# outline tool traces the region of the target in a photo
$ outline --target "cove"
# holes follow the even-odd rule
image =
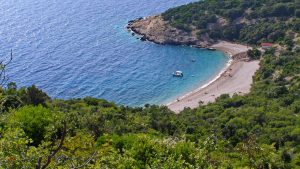
[[[80,0],[76,1],[68,0],[63,1],[53,0],[28,1],[17,0],[15,1],[3,1],[0,5],[1,10],[0,27],[0,57],[8,56],[10,50],[13,49],[14,55],[13,63],[8,67],[8,74],[11,81],[15,81],[20,86],[28,86],[35,84],[46,92],[52,97],[61,99],[78,98],[89,96],[106,99],[121,104],[132,106],[141,106],[147,103],[154,104],[163,104],[175,99],[180,96],[207,83],[217,75],[225,66],[228,59],[222,52],[202,50],[184,46],[157,45],[149,42],[141,42],[124,29],[128,21],[137,18],[161,13],[169,8],[192,2],[192,0],[162,0],[158,1],[138,0],[125,0],[121,1],[115,0],[92,0],[88,1]],[[171,73],[179,69],[184,72],[184,78],[174,78]]]

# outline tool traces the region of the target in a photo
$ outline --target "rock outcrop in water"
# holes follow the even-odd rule
[[[168,22],[163,20],[163,19],[160,15],[158,16],[152,16],[145,18],[140,18],[129,22],[127,28],[138,34],[142,36],[140,40],[146,40],[159,44],[181,45],[194,45],[198,47],[204,47],[214,42],[206,36],[198,37],[195,31],[187,32],[176,28],[171,26]]]

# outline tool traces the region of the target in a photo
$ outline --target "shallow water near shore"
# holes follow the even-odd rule
[[[11,81],[17,82],[18,86],[28,86],[35,84],[53,97],[63,99],[84,97],[89,96],[106,99],[117,103],[133,106],[141,106],[147,103],[154,104],[163,104],[175,99],[180,96],[201,86],[213,79],[224,67],[229,59],[224,53],[217,51],[210,51],[181,46],[158,45],[148,42],[142,42],[133,37],[125,28],[128,21],[139,17],[152,15],[161,13],[169,8],[192,2],[192,0],[162,0],[158,1],[138,0],[91,0],[87,1],[81,0],[74,1],[70,0],[59,1],[55,0],[41,0],[37,1],[29,0],[17,0],[15,1],[3,1],[0,5],[0,50],[0,57],[8,56],[12,48],[14,53],[14,59],[7,72]],[[174,78],[171,73],[180,69],[184,74],[184,78]]]

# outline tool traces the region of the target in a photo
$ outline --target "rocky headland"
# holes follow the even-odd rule
[[[159,16],[152,16],[144,18],[139,18],[135,20],[130,21],[128,24],[127,29],[128,29],[141,36],[141,40],[145,41],[146,40],[159,44],[182,45],[193,45],[196,47],[206,47],[214,43],[214,41],[206,36],[197,37],[197,30],[193,31],[187,32],[174,27],[167,21],[163,20],[162,16],[158,15]]]
[[[234,60],[248,60],[247,53],[245,47],[250,49],[250,47],[238,44],[235,44],[231,42],[219,41],[212,40],[207,34],[203,34],[200,36],[196,33],[200,30],[194,29],[188,32],[177,28],[172,26],[169,22],[164,20],[160,14],[156,16],[151,16],[144,18],[140,18],[133,20],[129,21],[127,28],[130,31],[132,31],[132,35],[138,35],[141,41],[149,41],[157,44],[166,45],[185,45],[200,48],[216,49],[221,50],[229,54],[230,52],[230,57]],[[211,24],[208,29],[214,29],[217,27],[222,27],[225,23],[224,19],[220,19],[217,23],[213,25]],[[226,48],[226,50],[223,50],[222,45],[229,45],[236,50],[230,50],[230,48]],[[238,48],[243,46],[240,51]]]

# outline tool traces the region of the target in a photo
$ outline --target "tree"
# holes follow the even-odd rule
[[[42,166],[42,163],[43,157],[39,157],[38,162],[35,168],[38,169],[43,169],[47,168],[47,167],[51,162],[52,158],[54,158],[54,157],[61,149],[64,143],[67,132],[67,126],[65,122],[64,125],[63,130],[61,138],[57,147],[51,151],[51,153],[47,156],[46,161]]]
[[[28,146],[32,141],[31,139],[27,137],[25,133],[21,128],[17,127],[13,127],[5,129],[0,128],[1,137],[0,138],[0,168],[34,168],[34,164],[32,163],[38,156],[36,149],[34,147],[30,147]]]
[[[8,61],[5,62],[5,60],[0,61],[0,86],[4,87],[2,86],[7,83],[9,78],[7,77],[6,72],[6,68],[11,62],[13,58],[13,55],[12,50],[9,58]]]
[[[96,147],[96,143],[92,135],[81,132],[77,132],[75,136],[71,137],[66,137],[62,146],[61,151],[58,152],[55,158],[56,165],[58,165],[62,167],[63,168],[74,168],[72,169],[80,168],[84,168],[85,166],[89,166],[91,161],[93,161],[95,157],[96,157],[98,152],[98,148]],[[54,165],[55,167],[55,162]],[[94,167],[89,167],[92,168]]]
[[[50,100],[50,97],[45,93],[42,90],[38,89],[35,85],[31,85],[33,86],[27,88],[23,94],[21,96],[21,100],[26,104],[36,105],[36,106],[40,104],[44,106],[46,105],[46,101]]]
[[[33,140],[32,144],[36,146],[40,144],[44,138],[44,135],[45,137],[47,131],[47,127],[52,123],[53,123],[54,119],[52,112],[48,109],[41,106],[33,107],[35,106],[24,106],[16,111],[10,115],[9,120],[9,122],[8,122],[10,126],[18,126],[23,129],[28,137]]]
[[[253,48],[255,49],[249,50],[248,49],[247,54],[249,58],[255,60],[260,59],[261,54],[261,50],[260,52],[257,48]]]

